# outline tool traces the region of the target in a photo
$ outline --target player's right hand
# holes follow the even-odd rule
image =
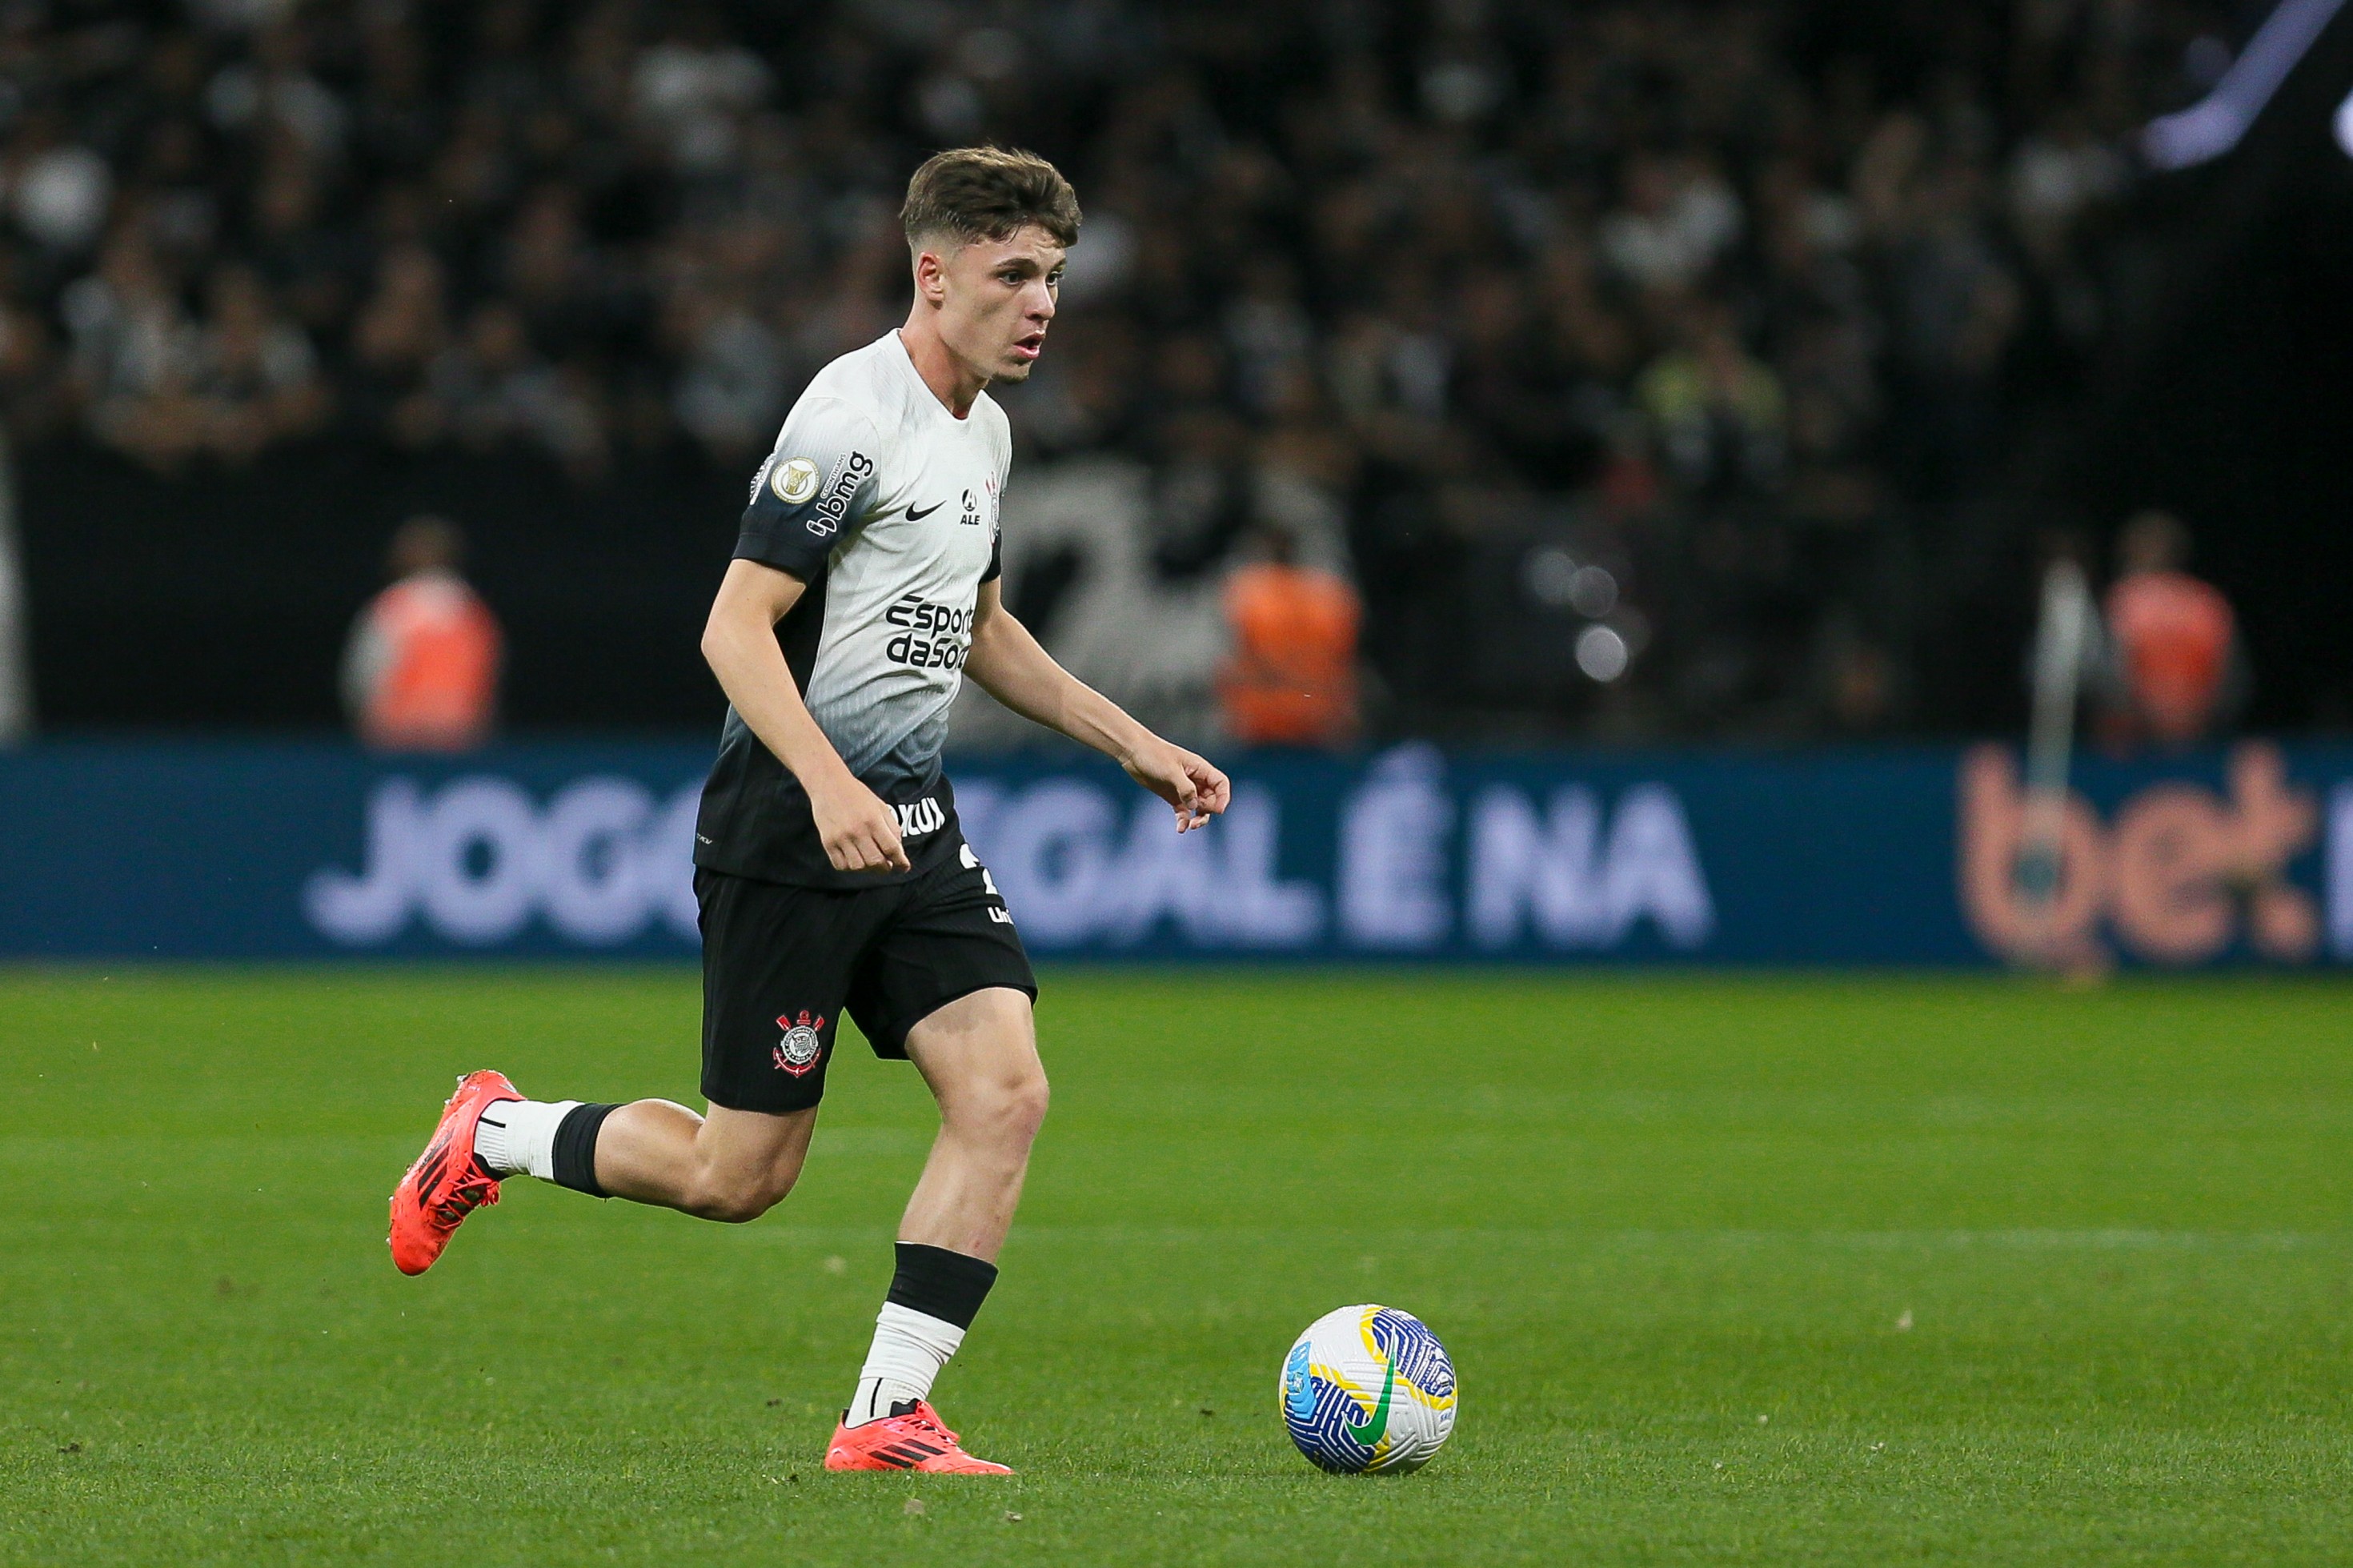
[[[822,792],[811,791],[812,816],[831,865],[839,871],[877,873],[911,870],[911,863],[902,846],[894,813],[872,790],[853,778]]]

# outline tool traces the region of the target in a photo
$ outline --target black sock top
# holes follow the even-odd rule
[[[896,1268],[887,1301],[968,1330],[999,1273],[995,1266],[975,1257],[924,1244],[896,1243]]]
[[[610,1196],[597,1181],[595,1172],[595,1153],[597,1138],[606,1118],[619,1107],[615,1104],[583,1104],[575,1106],[558,1124],[553,1141],[553,1176],[556,1183],[601,1199]]]

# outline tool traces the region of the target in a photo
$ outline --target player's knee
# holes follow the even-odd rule
[[[701,1196],[692,1212],[699,1217],[724,1224],[747,1224],[763,1216],[778,1200],[757,1189],[718,1190]]]
[[[695,1184],[685,1208],[698,1217],[728,1224],[744,1224],[758,1219],[788,1195],[797,1179],[797,1171],[775,1171],[756,1177],[733,1176],[706,1176]]]
[[[991,1076],[967,1097],[966,1119],[987,1135],[1004,1142],[1027,1144],[1038,1132],[1049,1107],[1050,1089],[1042,1068],[1034,1062]]]
[[[1021,1081],[1014,1092],[1013,1111],[1028,1136],[1035,1137],[1050,1108],[1050,1086],[1042,1066],[1035,1066]]]

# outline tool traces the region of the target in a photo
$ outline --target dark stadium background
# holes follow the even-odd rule
[[[2178,509],[2246,628],[2259,728],[2334,728],[2353,719],[2353,621],[2337,609],[2353,559],[2343,447],[2353,167],[2327,128],[2353,58],[2353,20],[2340,16],[2234,157],[2159,176],[2129,166],[2137,125],[2195,99],[2267,7],[2182,0],[2126,7],[1974,4],[1056,4],[307,5],[259,32],[208,25],[206,6],[60,3],[12,8],[0,25],[0,132],[12,169],[63,147],[104,159],[111,207],[82,238],[50,244],[16,225],[0,246],[0,397],[14,452],[38,721],[51,734],[101,726],[322,729],[337,724],[334,660],[397,520],[447,510],[474,535],[473,575],[510,631],[512,727],[706,730],[720,704],[693,643],[747,475],[790,395],[822,359],[890,324],[902,283],[889,214],[907,169],[934,146],[987,136],[1056,158],[1098,217],[1127,220],[1126,284],[1071,301],[1048,357],[1094,405],[1053,413],[1010,397],[1025,472],[1089,451],[1233,470],[1248,448],[1229,408],[1331,455],[1382,691],[1373,732],[1462,741],[1947,735],[2016,728],[2037,561],[2057,530],[2099,545],[2135,506]],[[145,223],[177,308],[200,323],[216,270],[247,261],[311,344],[328,404],[314,426],[235,458],[128,452],[71,302],[119,233]],[[447,346],[486,303],[515,302],[573,422],[470,445],[461,406],[396,431],[401,400],[432,387],[428,367],[370,363],[357,334],[404,245],[438,267]],[[1680,480],[1642,426],[1640,383],[1694,301],[1721,302],[1752,355],[1828,411],[1829,432],[1764,477],[1726,463]],[[1524,548],[1561,527],[1599,534],[1651,636],[1619,690],[1514,667],[1532,631],[1511,584]],[[1644,155],[1697,160],[1740,205],[1740,233],[1681,288],[1644,291],[1599,253]],[[1869,205],[1856,181],[1905,137],[1917,138],[1909,195],[1937,216],[1862,231],[1812,270],[1775,258],[1772,226],[1806,201]],[[765,391],[695,429],[678,392],[706,357],[691,305],[699,294],[742,307],[767,335]],[[706,125],[649,122],[631,76],[663,41],[756,58],[759,77]],[[2030,236],[2010,196],[2023,148],[2070,128],[2120,150],[2114,186]],[[1329,390],[1331,358],[1354,331],[1430,334],[1451,366],[1435,392],[1343,408]],[[1287,271],[1310,326],[1299,388],[1269,391],[1234,303]],[[1213,572],[1232,546],[1231,516],[1155,539],[1166,573]],[[1989,354],[1957,360],[1954,270],[2003,302]],[[237,87],[299,79],[327,96],[281,121]],[[1050,583],[1016,607],[1051,624]],[[1860,669],[1867,700],[1835,695]]]

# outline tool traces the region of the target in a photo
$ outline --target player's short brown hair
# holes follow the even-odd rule
[[[926,161],[912,176],[901,217],[911,246],[934,236],[952,236],[961,242],[1007,239],[1029,225],[1041,228],[1066,249],[1076,241],[1082,219],[1071,185],[1049,162],[1025,151],[987,145],[942,151]]]

